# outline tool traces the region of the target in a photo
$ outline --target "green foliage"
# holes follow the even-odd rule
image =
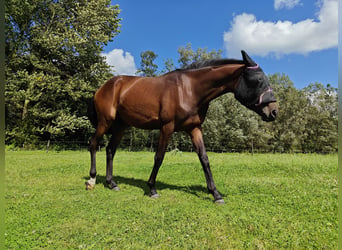
[[[152,169],[154,154],[145,152],[133,153],[118,151],[114,164],[114,177],[121,190],[117,192],[105,188],[105,152],[98,153],[98,171],[97,184],[94,190],[86,192],[84,183],[88,177],[90,161],[88,152],[58,152],[20,151],[18,152],[6,152],[5,227],[5,249],[205,249],[336,249],[338,236],[337,209],[337,155],[297,154],[255,154],[209,153],[213,174],[217,187],[224,197],[226,204],[221,206],[214,204],[212,196],[207,192],[203,171],[195,153],[167,153],[156,183],[160,195],[160,199],[152,199],[145,195],[148,189],[146,182]]]
[[[311,126],[306,126],[304,132],[305,136],[302,145],[305,151],[312,152],[337,152],[338,125],[337,108],[338,110],[337,89],[333,88],[329,85],[325,88],[322,84],[316,83],[315,84],[311,84],[306,88],[303,91],[307,97],[306,115],[307,123]]]
[[[61,139],[80,137],[88,131],[90,127],[85,116],[86,112],[87,101],[95,90],[108,78],[109,67],[101,55],[102,49],[119,31],[118,6],[111,6],[108,0],[87,1],[83,0],[73,1],[49,1],[45,0],[25,1],[6,1],[6,74],[7,80],[5,89],[6,105],[6,121],[7,143],[15,143],[19,145],[25,142],[32,143],[36,140]]]
[[[152,51],[145,51],[141,53],[141,61],[140,65],[141,65],[137,72],[139,74],[142,76],[149,77],[157,76],[157,73],[158,65],[154,63],[154,60],[159,56]]]
[[[165,66],[165,70],[162,71],[162,73],[165,73],[170,72],[176,69],[174,63],[172,59],[168,59],[164,61]]]
[[[298,149],[301,142],[302,136],[305,126],[305,109],[306,97],[302,92],[297,90],[294,86],[293,82],[284,74],[275,74],[270,76],[269,77],[270,83],[276,95],[279,106],[279,114],[275,122],[270,125],[273,134],[272,143],[275,151],[282,152],[288,152],[295,149]]]
[[[222,50],[218,50],[218,51],[213,50],[209,52],[207,48],[198,48],[195,52],[192,48],[192,47],[191,43],[188,43],[185,47],[181,47],[178,49],[179,57],[178,61],[180,65],[181,68],[186,66],[194,62],[199,62],[205,60],[217,58],[221,58],[222,56],[223,51]]]

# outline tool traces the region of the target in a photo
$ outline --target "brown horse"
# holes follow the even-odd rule
[[[113,179],[113,159],[118,145],[127,127],[132,126],[144,129],[160,129],[160,134],[158,147],[154,159],[153,170],[147,183],[150,188],[150,197],[158,197],[155,184],[158,171],[162,163],[169,139],[174,131],[184,131],[189,134],[203,168],[209,192],[214,196],[214,201],[218,203],[224,202],[214,183],[203,139],[201,126],[205,119],[210,101],[227,92],[233,92],[237,100],[260,115],[264,121],[272,121],[276,118],[278,110],[275,98],[267,78],[262,70],[245,52],[241,51],[243,60],[225,59],[208,60],[200,63],[193,64],[183,69],[173,71],[164,75],[157,77],[115,76],[98,89],[88,108],[88,115],[96,129],[95,133],[90,142],[91,165],[90,178],[86,183],[87,189],[93,188],[96,182],[96,150],[99,139],[106,133],[113,134],[106,149],[107,164],[106,169],[106,181],[111,189],[120,190]]]

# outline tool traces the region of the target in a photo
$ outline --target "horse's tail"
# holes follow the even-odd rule
[[[87,114],[90,121],[94,128],[98,127],[97,126],[98,121],[97,118],[97,112],[96,112],[94,100],[94,95],[89,101],[88,103]]]

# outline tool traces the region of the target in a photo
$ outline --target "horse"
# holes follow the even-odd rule
[[[131,126],[138,128],[151,130],[156,129],[160,130],[158,145],[154,158],[154,165],[147,184],[150,190],[150,197],[155,198],[159,197],[156,187],[156,178],[167,148],[168,142],[173,132],[184,131],[190,135],[193,145],[201,163],[205,175],[208,191],[213,195],[215,203],[225,203],[215,185],[204,143],[201,126],[205,119],[210,102],[214,99],[228,92],[232,92],[237,100],[243,105],[259,114],[265,122],[274,121],[278,113],[278,107],[275,96],[267,78],[260,66],[252,60],[248,54],[242,50],[241,52],[243,60],[233,59],[215,59],[202,61],[157,77],[144,77],[120,75],[110,79],[96,91],[88,106],[88,117],[96,130],[90,141],[90,151],[91,159],[90,178],[86,183],[86,189],[94,188],[96,181],[96,150],[99,139],[105,134],[112,134],[106,149],[106,182],[111,190],[120,190],[113,178],[113,159],[118,145],[124,133],[125,129]]]

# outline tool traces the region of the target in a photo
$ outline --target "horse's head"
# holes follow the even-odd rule
[[[249,57],[245,51],[241,51],[243,58],[243,60],[246,66],[242,74],[235,90],[235,98],[241,103],[248,108],[254,111],[260,115],[264,121],[274,121],[277,115],[278,111],[278,106],[272,89],[270,86],[269,81],[267,77],[259,66]]]

